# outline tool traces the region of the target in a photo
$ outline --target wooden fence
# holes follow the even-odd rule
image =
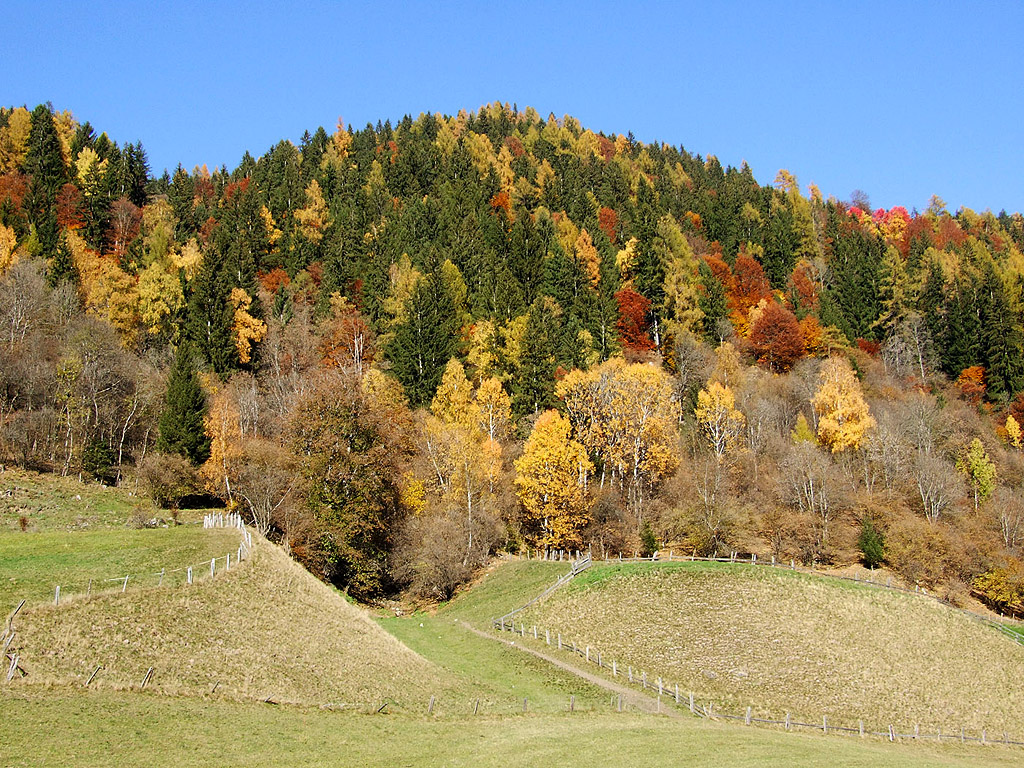
[[[747,558],[741,558],[735,552],[728,557],[702,557],[691,555],[679,555],[670,550],[667,554],[663,552],[655,552],[650,558],[637,555],[624,557],[620,554],[614,558],[606,556],[602,562],[629,563],[652,562],[704,562],[735,563],[795,571],[817,576],[862,584],[874,588],[919,595],[935,601],[974,620],[996,629],[1010,639],[1019,644],[1024,645],[1024,625],[1001,618],[997,620],[960,607],[941,597],[931,593],[925,588],[916,586],[913,590],[893,584],[891,578],[887,578],[885,583],[871,579],[866,579],[829,573],[798,565],[791,559],[788,564],[777,561],[774,556],[767,560],[757,558],[756,554],[752,554]],[[1017,627],[1016,631],[1011,627]]]
[[[209,574],[211,579],[248,559],[252,549],[252,536],[238,513],[211,513],[204,517],[203,528],[215,528],[228,527],[238,529],[242,536],[237,551],[199,563],[169,569],[163,568],[158,572],[119,575],[111,578],[90,579],[86,582],[70,585],[66,583],[54,586],[53,606],[59,606],[73,596],[90,597],[93,593],[116,592],[125,593],[129,585],[155,586],[190,585]],[[6,666],[6,681],[10,682],[17,673],[25,677],[25,672],[19,665],[20,658],[13,643],[16,633],[13,620],[26,604],[26,600],[22,600],[7,618],[0,639],[0,665]],[[152,673],[152,668],[142,684],[143,688],[148,683]],[[69,586],[78,586],[80,591],[68,590]],[[96,669],[89,679],[90,683],[100,669]]]
[[[795,721],[787,711],[783,720],[754,717],[750,706],[743,714],[729,714],[711,702],[699,702],[690,690],[682,698],[679,683],[670,683],[661,677],[650,680],[645,671],[636,671],[628,664],[625,668],[615,660],[607,661],[599,649],[563,639],[561,634],[533,625],[529,631],[522,621],[517,628],[514,617],[546,597],[592,565],[592,558],[588,555],[573,563],[571,570],[543,592],[522,606],[492,621],[493,628],[542,641],[547,645],[575,654],[604,670],[609,670],[613,678],[623,677],[630,684],[638,686],[643,690],[657,691],[659,707],[663,697],[678,706],[685,706],[695,716],[743,721],[747,725],[758,724],[783,726],[787,732],[799,728],[865,736],[883,737],[889,740],[925,739],[970,743],[1024,746],[1024,741],[1012,739],[1005,731],[993,737],[985,728],[978,734],[969,735],[963,727],[957,732],[922,732],[916,724],[912,732],[903,733],[893,724],[889,724],[886,730],[866,729],[862,719],[857,719],[857,727],[829,723],[828,716],[823,716],[820,724]],[[606,558],[605,562],[685,562],[694,561],[759,564],[754,554],[747,560],[738,558],[734,552],[729,558],[705,558],[693,556],[675,556],[671,550],[667,556],[657,551],[651,558],[642,556]],[[912,590],[864,579],[820,573],[812,569],[798,568],[793,560],[788,566],[778,564],[773,557],[769,563],[762,560],[761,564],[862,583],[879,588],[907,592]],[[936,600],[975,619],[999,629],[1016,641],[1024,644],[1020,636],[998,622],[954,606],[934,595],[918,591],[922,595]]]

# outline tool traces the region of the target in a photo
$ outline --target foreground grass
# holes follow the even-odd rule
[[[416,615],[410,617],[381,619],[378,623],[408,647],[449,672],[464,693],[453,698],[439,699],[435,712],[464,714],[473,708],[465,697],[480,698],[480,711],[486,713],[506,713],[521,712],[523,698],[527,699],[529,711],[558,712],[567,710],[570,696],[574,697],[577,711],[607,709],[610,701],[609,694],[574,675],[507,645],[472,633],[462,622],[446,617]]]
[[[781,719],[787,711],[815,723],[825,716],[835,725],[856,725],[859,718],[870,728],[885,729],[890,722],[907,731],[917,724],[928,731],[958,732],[961,727],[1024,736],[1024,692],[1015,684],[1024,665],[1024,649],[995,631],[928,599],[784,571],[727,564],[598,565],[521,617],[522,621],[562,633],[564,638],[601,651],[605,659],[644,670],[652,681],[658,675],[737,714],[752,706],[756,715]]]
[[[0,762],[5,766],[173,766],[192,765],[357,766],[431,765],[507,768],[584,762],[588,766],[670,765],[707,766],[788,766],[795,768],[829,765],[915,768],[926,766],[1019,766],[1022,752],[1010,749],[889,743],[834,736],[802,735],[695,720],[672,721],[657,717],[615,713],[435,718],[347,713],[233,702],[219,699],[189,700],[145,694],[25,689],[0,693],[0,745]]]
[[[100,527],[123,527],[134,518],[142,520],[169,516],[167,512],[160,513],[150,500],[131,494],[128,490],[104,486],[97,483],[82,483],[75,478],[10,469],[0,472],[0,530],[20,530],[22,517],[29,531],[94,529]]]
[[[40,684],[83,684],[97,666],[103,665],[92,686],[120,689],[138,687],[150,666],[155,670],[147,689],[177,695],[204,696],[216,686],[218,694],[243,699],[264,699],[320,705],[392,701],[395,707],[418,707],[432,695],[442,695],[454,688],[442,670],[404,647],[338,592],[321,583],[272,544],[258,541],[251,560],[227,573],[187,586],[153,588],[96,596],[56,607],[44,604],[25,608],[14,622],[17,635],[14,647],[28,676],[15,682],[15,688],[31,688]]]
[[[194,525],[153,529],[109,529],[78,531],[47,531],[35,533],[0,531],[0,617],[5,616],[23,598],[30,603],[53,600],[56,585],[61,585],[62,600],[72,599],[89,591],[89,581],[93,580],[92,593],[116,587],[109,579],[130,575],[129,583],[132,587],[157,585],[161,569],[177,569],[210,561],[213,557],[221,558],[237,549],[240,537],[236,531],[225,529],[206,530]],[[163,584],[182,583],[186,577],[183,571],[165,574]],[[203,576],[201,566],[196,575]]]
[[[480,582],[462,592],[438,611],[438,615],[460,619],[480,628],[489,627],[491,620],[521,606],[542,592],[560,577],[570,570],[570,563],[513,560],[500,563],[489,571]]]

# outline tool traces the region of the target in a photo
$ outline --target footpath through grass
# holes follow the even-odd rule
[[[562,714],[441,718],[362,714],[215,700],[187,700],[144,694],[23,689],[16,692],[0,691],[0,763],[10,767],[88,766],[92,767],[212,765],[225,766],[363,766],[442,765],[454,768],[512,768],[583,763],[594,768],[646,765],[685,765],[699,768],[724,767],[805,768],[839,764],[848,768],[998,767],[1021,765],[1021,750],[995,748],[896,744],[834,736],[801,735],[690,719],[680,721],[630,714]]]
[[[168,528],[146,529],[111,529],[72,531],[51,530],[40,532],[0,531],[0,620],[24,598],[30,604],[54,599],[55,586],[61,585],[62,601],[86,595],[91,578],[93,593],[121,586],[105,580],[130,575],[129,587],[158,585],[160,569],[175,569],[199,564],[235,551],[240,541],[237,531],[226,529],[207,530],[196,526],[175,526]],[[179,584],[185,580],[184,572],[165,574],[164,584]]]

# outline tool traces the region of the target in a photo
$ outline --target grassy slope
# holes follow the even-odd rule
[[[7,766],[171,766],[192,765],[357,766],[432,765],[507,768],[585,762],[586,766],[619,768],[632,765],[751,766],[806,768],[824,766],[916,768],[926,766],[1019,766],[1021,751],[995,748],[891,744],[869,740],[796,734],[695,720],[674,721],[647,716],[609,714],[442,718],[353,714],[215,700],[186,700],[142,694],[23,689],[12,692],[0,689],[0,745],[0,764]]]
[[[237,531],[225,529],[206,530],[195,526],[178,526],[169,528],[132,530],[123,528],[80,531],[13,532],[0,530],[0,617],[4,616],[23,598],[30,603],[53,600],[55,585],[61,585],[62,601],[87,593],[90,578],[94,580],[92,592],[121,587],[107,580],[130,573],[129,586],[154,585],[159,581],[158,573],[163,568],[168,570],[209,561],[213,557],[221,558],[237,549],[239,538]],[[164,584],[184,582],[184,572],[172,572],[164,576]],[[197,569],[196,576],[208,574],[208,566]]]
[[[1016,683],[1024,664],[1024,649],[992,630],[927,599],[788,572],[743,566],[688,564],[597,566],[523,616],[523,620],[562,633],[565,638],[600,649],[605,658],[660,676],[738,713],[751,704],[757,713],[778,718],[787,710],[817,723],[826,714],[832,723],[855,725],[859,717],[869,726],[884,728],[891,722],[908,729],[916,723],[932,732],[939,727],[948,733],[965,727],[976,732],[982,728],[1024,736],[1024,693]]]
[[[152,588],[79,600],[58,608],[46,605],[23,610],[16,620],[18,648],[29,675],[24,682],[83,682],[97,665],[104,666],[94,685],[113,687],[137,686],[148,668],[155,667],[152,688],[169,694],[204,695],[216,682],[221,695],[316,704],[368,703],[390,698],[400,703],[418,704],[434,693],[452,688],[440,669],[408,650],[334,590],[319,582],[272,544],[262,543],[255,548],[252,560],[222,576],[190,586]]]
[[[29,531],[50,530],[78,530],[102,527],[122,527],[135,515],[145,519],[168,516],[167,512],[159,513],[149,499],[132,495],[124,489],[107,487],[94,483],[82,483],[75,479],[11,469],[0,472],[0,530],[20,530],[19,518],[26,518]]]

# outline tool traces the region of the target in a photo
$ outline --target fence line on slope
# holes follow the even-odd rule
[[[652,693],[656,690],[659,703],[664,699],[688,710],[692,715],[712,719],[742,720],[746,724],[779,725],[790,731],[800,728],[832,733],[853,734],[886,738],[890,741],[932,739],[937,741],[1024,746],[1024,741],[1013,739],[1004,731],[994,739],[986,728],[971,736],[963,726],[957,731],[944,733],[940,727],[934,732],[922,732],[917,724],[911,732],[902,732],[891,722],[885,730],[866,728],[862,718],[857,719],[857,726],[831,724],[826,714],[818,724],[794,720],[788,711],[783,720],[754,716],[752,708],[748,706],[744,714],[731,714],[713,701],[701,702],[692,691],[686,691],[685,697],[678,683],[672,683],[660,676],[650,680],[644,670],[634,670],[632,666],[620,666],[616,660],[606,661],[602,653],[594,647],[563,639],[561,634],[533,625],[529,631],[524,623],[506,622],[495,619],[493,628],[538,641],[578,656],[603,670],[608,670],[617,681],[623,678],[630,684]]]
[[[1008,622],[1002,617],[997,620],[958,606],[946,599],[915,586],[913,590],[893,584],[891,578],[887,578],[886,584],[873,580],[831,573],[796,565],[795,560],[791,559],[788,564],[778,562],[774,556],[770,560],[758,559],[756,554],[751,554],[749,559],[741,558],[735,552],[728,557],[703,557],[692,555],[677,555],[670,549],[667,555],[659,551],[648,557],[638,555],[622,557],[621,553],[615,558],[606,557],[600,562],[629,563],[656,562],[710,562],[742,564],[799,572],[820,577],[859,583],[873,588],[917,595],[933,600],[974,620],[998,630],[1008,638],[1020,645],[1024,645],[1024,626],[1013,622]],[[1011,626],[1018,626],[1021,631],[1014,631]]]

